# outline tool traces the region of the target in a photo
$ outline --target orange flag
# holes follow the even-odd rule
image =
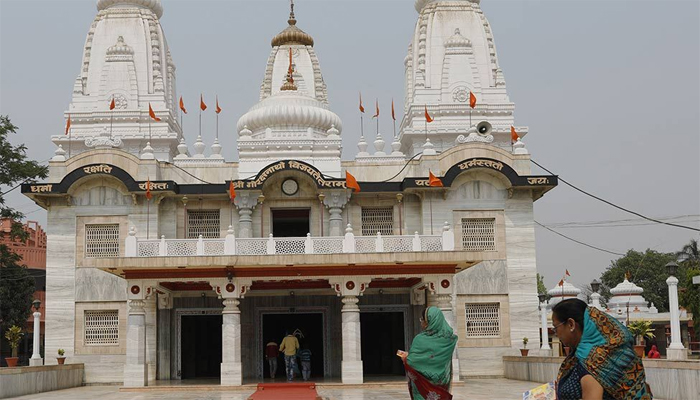
[[[222,110],[219,105],[218,100],[218,95],[216,98],[216,111],[215,109],[216,114],[219,114]]]
[[[625,275],[625,279],[630,280],[631,276],[630,272],[628,271],[626,271]]]
[[[512,125],[511,128],[511,142],[514,143],[518,141],[519,137],[519,136],[515,130],[515,129]]]
[[[207,105],[204,103],[203,99],[203,95],[200,95],[200,107],[201,111],[205,111],[207,109]]]
[[[558,286],[562,286],[563,288],[564,281],[563,279],[559,281]]]
[[[236,196],[234,185],[232,180],[229,186],[229,191],[230,201],[233,202]]]
[[[477,101],[476,97],[470,90],[470,106],[472,109],[475,108]]]
[[[565,272],[566,276],[571,276],[567,268]]]
[[[442,183],[441,179],[437,178],[429,169],[429,186],[432,187],[443,187],[443,183]]]
[[[149,101],[149,115],[154,121],[159,122],[161,121],[161,119],[157,117],[156,117],[155,113],[152,108]]]
[[[433,122],[434,119],[432,118],[428,112],[427,108],[427,104],[425,107],[425,116],[426,120],[428,123]]]
[[[109,109],[112,110],[116,107],[115,101],[114,97],[113,97],[110,104]]]
[[[360,187],[355,177],[347,171],[346,172],[346,187],[352,189],[357,192],[360,192]]]
[[[376,114],[372,116],[372,118],[376,118],[380,115],[379,114],[378,99],[377,101],[376,99]]]
[[[65,135],[68,135],[71,125],[71,119],[70,115],[68,115],[68,119],[66,125],[65,131]]]
[[[179,107],[184,114],[187,114],[187,110],[186,110],[182,96],[181,95],[179,103]]]
[[[363,107],[361,94],[360,92],[359,103],[359,109],[361,113],[364,113],[365,111],[364,107]]]
[[[392,98],[392,101],[391,112],[392,118],[395,122],[396,121],[395,114],[394,106],[394,102]]]
[[[150,183],[150,179],[147,179],[145,197],[149,200],[151,200],[152,196],[151,190],[150,189],[151,185]]]
[[[291,77],[293,73],[293,66],[292,53],[292,49],[290,46],[289,51],[289,60],[288,73],[290,76]]]

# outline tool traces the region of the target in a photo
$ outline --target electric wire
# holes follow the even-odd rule
[[[597,247],[580,241],[567,236],[556,231],[542,224],[535,220],[534,222],[538,225],[552,232],[569,240],[593,249],[601,251],[607,253],[615,255],[623,256],[626,254],[615,252]]]
[[[700,229],[683,225],[676,224],[662,221],[648,217],[644,215],[628,209],[617,205],[611,202],[594,195],[575,186],[559,176],[558,175],[558,180],[564,183],[570,187],[582,193],[595,199],[605,203],[613,207],[647,220],[661,224],[700,232]],[[530,161],[552,175],[556,175],[533,159]]]

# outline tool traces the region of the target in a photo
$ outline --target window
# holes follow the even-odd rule
[[[84,345],[119,345],[119,333],[118,310],[106,310],[92,311],[86,310],[84,313],[85,330]]]
[[[85,226],[85,242],[86,244],[85,257],[119,257],[120,253],[119,244],[119,224],[90,224]]]
[[[201,235],[205,238],[220,238],[220,210],[188,210],[187,233],[187,238],[197,238]]]
[[[466,337],[500,337],[500,303],[465,303],[466,315]]]
[[[463,250],[474,251],[496,251],[495,234],[495,218],[461,218],[462,230],[462,246]]]
[[[379,207],[367,208],[363,207],[361,212],[362,228],[362,236],[371,236],[376,235],[378,231],[383,235],[393,235],[393,207],[385,207],[377,208]]]

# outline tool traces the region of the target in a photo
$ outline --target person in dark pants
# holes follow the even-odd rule
[[[297,366],[296,359],[297,351],[299,348],[299,343],[297,338],[293,335],[288,332],[287,333],[281,344],[279,348],[280,351],[284,352],[287,380],[291,382],[294,378],[294,374],[295,366]]]
[[[278,362],[277,364],[279,354],[278,345],[274,341],[270,341],[266,346],[265,352],[267,360],[269,365],[270,376],[273,380],[276,375],[277,368]]]
[[[308,381],[310,379],[311,371],[311,360],[312,352],[308,347],[308,343],[304,342],[302,346],[302,349],[298,352],[298,356],[301,362],[302,368],[302,376],[304,381]]]

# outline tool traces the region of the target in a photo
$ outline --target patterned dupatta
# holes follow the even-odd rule
[[[645,374],[642,362],[633,349],[633,336],[622,324],[613,317],[594,307],[588,307],[584,314],[583,332],[581,340],[575,351],[565,359],[560,368],[557,381],[568,375],[577,363],[581,364],[596,380],[608,394],[619,400],[648,400],[652,399],[651,391],[645,381]]]
[[[409,390],[412,400],[450,400],[453,396],[449,393],[452,371],[452,356],[457,342],[457,338],[452,329],[446,321],[441,310],[436,307],[431,307],[426,311],[428,326],[426,330],[415,337],[404,363],[409,381]]]

